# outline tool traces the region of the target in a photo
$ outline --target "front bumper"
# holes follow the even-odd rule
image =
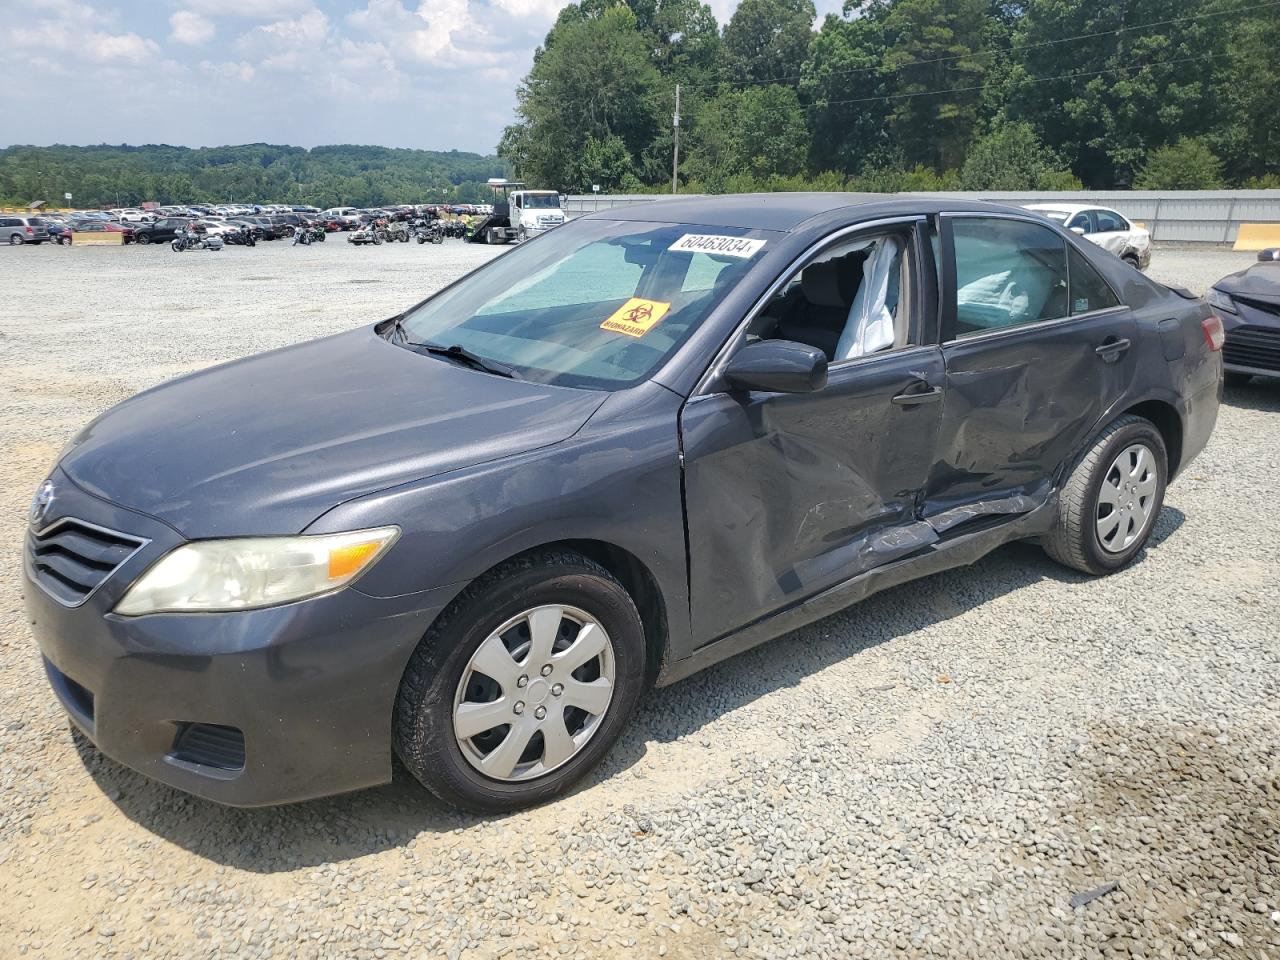
[[[395,696],[407,660],[447,597],[436,591],[389,599],[372,598],[351,587],[323,597],[268,609],[212,614],[158,614],[128,619],[110,613],[130,582],[182,539],[164,524],[93,498],[57,474],[57,512],[149,541],[79,606],[67,607],[38,583],[28,550],[24,562],[23,590],[27,613],[52,686],[73,722],[107,755],[141,773],[188,792],[226,804],[252,806],[299,801],[387,782],[391,777],[391,725]],[[237,731],[243,736],[242,765],[183,748],[194,724],[196,730]]]

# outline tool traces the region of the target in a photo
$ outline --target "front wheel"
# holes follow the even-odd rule
[[[171,248],[176,252],[183,252],[185,244],[180,240],[175,239],[175,240],[171,242]]]
[[[484,813],[505,812],[543,802],[566,792],[600,761],[626,725],[645,681],[645,640],[640,618],[631,596],[604,568],[573,552],[547,552],[510,561],[473,583],[442,615],[413,654],[402,681],[395,708],[394,748],[409,770],[437,797],[459,808]]]
[[[1109,424],[1076,463],[1059,493],[1059,516],[1054,528],[1041,540],[1047,553],[1061,564],[1094,575],[1105,575],[1126,566],[1146,545],[1163,504],[1168,468],[1167,450],[1161,433],[1150,420],[1127,414]]]

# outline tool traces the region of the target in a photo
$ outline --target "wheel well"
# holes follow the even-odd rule
[[[1170,404],[1157,400],[1150,400],[1134,406],[1123,412],[1142,417],[1152,422],[1160,432],[1164,441],[1169,457],[1168,471],[1170,480],[1177,474],[1181,465],[1183,429],[1180,417],[1176,409]]]
[[[619,581],[631,596],[641,617],[646,642],[649,682],[655,679],[667,653],[668,625],[665,602],[656,580],[645,564],[627,550],[605,541],[586,539],[571,539],[546,543],[522,552],[520,556],[545,550],[569,550],[580,554],[603,567]]]

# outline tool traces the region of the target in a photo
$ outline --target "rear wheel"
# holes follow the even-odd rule
[[[511,561],[475,582],[446,610],[410,659],[396,702],[394,736],[397,753],[416,778],[441,799],[460,808],[480,812],[504,812],[543,802],[567,791],[602,758],[624,728],[642,689],[645,672],[645,642],[639,613],[623,586],[599,565],[571,552],[548,552]]]
[[[137,236],[136,241],[139,245],[149,245],[151,241],[149,234],[142,233]]]
[[[1048,555],[1066,566],[1095,575],[1104,575],[1126,566],[1145,546],[1161,509],[1167,480],[1167,451],[1160,431],[1149,421],[1131,414],[1118,418],[1103,431],[1075,465],[1060,491],[1059,516],[1054,529],[1041,540]]]
[[[9,239],[9,243],[14,246],[23,244],[23,239],[20,235],[16,234],[12,234]]]
[[[1136,254],[1126,254],[1121,258],[1135,269],[1140,269],[1140,261]]]

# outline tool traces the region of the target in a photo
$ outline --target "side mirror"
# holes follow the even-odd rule
[[[1081,227],[1071,227],[1070,231],[1074,234],[1082,236],[1085,235],[1085,229]]]
[[[723,377],[731,389],[787,393],[807,393],[822,389],[827,383],[827,358],[821,350],[798,342],[782,340],[765,340],[747,344],[732,357],[723,371]]]

